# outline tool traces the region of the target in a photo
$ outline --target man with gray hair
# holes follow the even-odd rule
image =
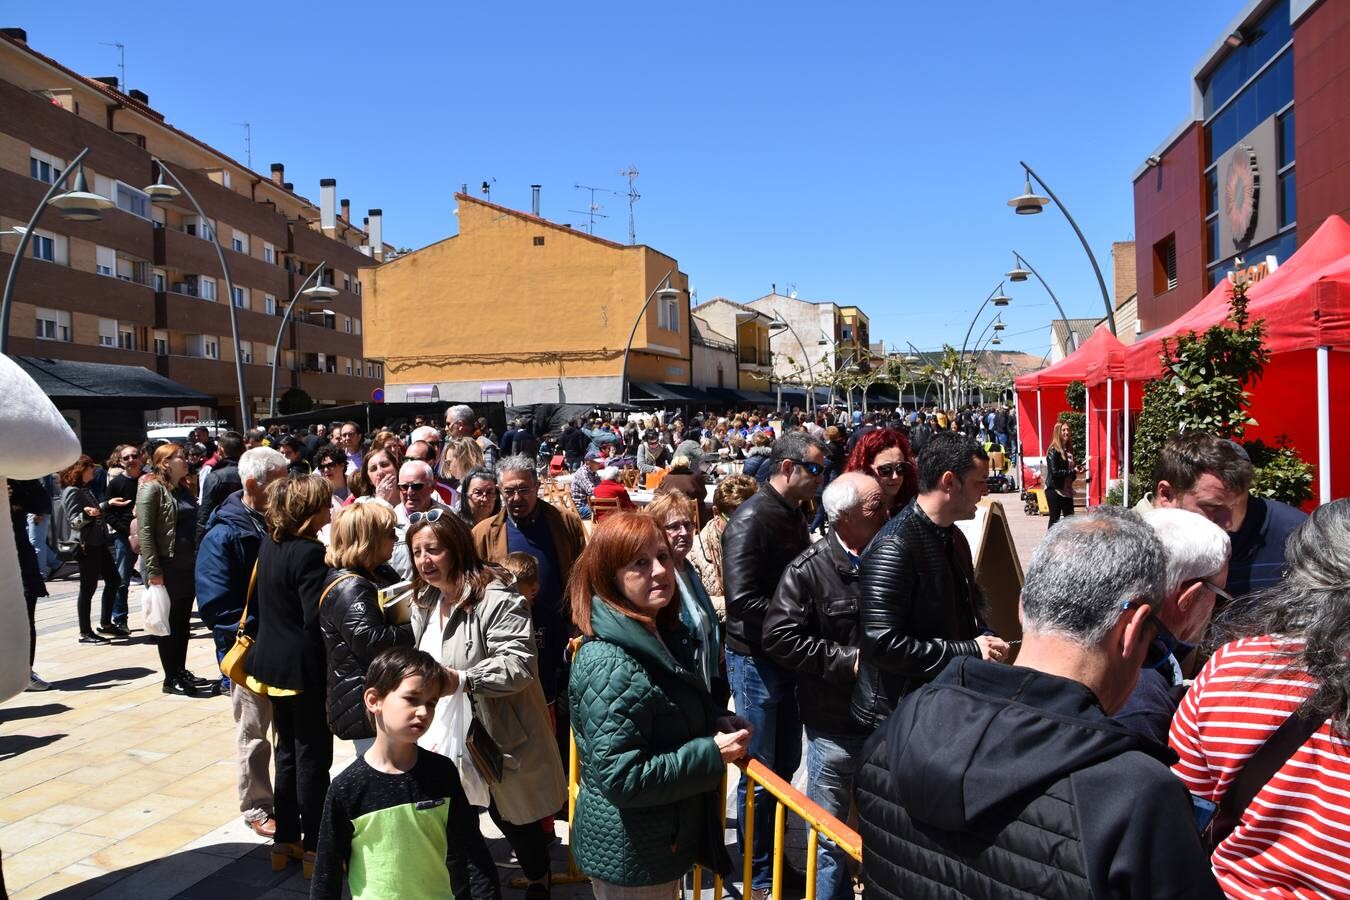
[[[1227,533],[1202,515],[1177,508],[1160,507],[1141,512],[1143,520],[1152,527],[1163,546],[1167,559],[1164,583],[1164,600],[1157,614],[1158,631],[1152,642],[1137,684],[1115,719],[1129,729],[1166,745],[1171,721],[1187,688],[1182,670],[1208,626],[1217,602],[1232,599],[1226,590],[1231,546]]]
[[[1220,898],[1185,789],[1167,768],[1177,759],[1171,750],[1129,730],[1111,719],[1131,692],[1157,627],[1156,615],[1166,595],[1165,552],[1153,530],[1134,512],[1104,508],[1058,523],[1034,552],[1021,598],[1024,643],[1014,666],[970,656],[953,659],[937,678],[906,696],[873,738],[858,777],[857,796],[866,894],[876,899],[950,894],[969,896]]]
[[[474,438],[474,428],[477,418],[472,407],[464,404],[449,406],[445,414],[445,427],[448,437],[461,437]]]
[[[848,709],[859,666],[858,567],[863,549],[886,522],[886,506],[877,480],[862,472],[846,472],[824,489],[822,503],[831,527],[829,536],[811,545],[787,566],[764,617],[763,644],[765,652],[780,665],[797,673],[797,704],[807,737],[808,797],[834,816],[846,821],[850,812],[857,761],[868,732],[852,718]],[[853,888],[846,855],[823,838],[817,856],[816,896],[824,900],[852,900]]]
[[[440,499],[435,490],[436,481],[432,469],[426,462],[414,459],[405,461],[399,470],[398,485],[400,501],[395,507],[397,519],[395,528],[396,540],[390,564],[404,580],[412,579],[414,572],[414,565],[406,539],[406,533],[411,523],[426,515],[433,509],[440,509],[443,514],[451,514],[451,507]]]
[[[287,458],[274,449],[258,447],[244,452],[237,463],[242,488],[224,498],[208,520],[195,563],[195,582],[199,615],[212,632],[219,661],[234,644],[248,597],[250,580],[265,532],[266,486],[288,474]],[[273,715],[269,699],[223,677],[220,686],[230,694],[235,725],[240,809],[249,827],[260,836],[274,838],[273,793],[269,770],[272,752],[268,736]],[[246,633],[257,635],[256,607],[250,605],[244,626]]]

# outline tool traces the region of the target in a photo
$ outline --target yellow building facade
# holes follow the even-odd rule
[[[461,193],[456,195],[459,234],[360,273],[365,291],[364,352],[368,358],[383,360],[388,401],[431,396],[452,400],[504,399],[508,382],[513,403],[604,403],[622,400],[625,371],[629,383],[691,384],[691,358],[688,280],[674,259],[643,245],[623,245]],[[663,290],[667,277],[678,298]],[[639,313],[648,297],[653,298],[638,322]]]

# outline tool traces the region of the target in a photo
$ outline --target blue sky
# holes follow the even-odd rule
[[[637,239],[678,258],[701,302],[718,295],[744,300],[793,285],[801,297],[861,305],[872,318],[874,339],[926,348],[960,342],[973,313],[1021,251],[1053,286],[1071,317],[1101,315],[1101,298],[1085,254],[1059,211],[1019,218],[1004,203],[1023,187],[1018,159],[1025,159],[1067,203],[1092,243],[1110,287],[1110,242],[1134,237],[1130,175],[1190,112],[1189,72],[1241,6],[1239,0],[1137,0],[1131,3],[704,3],[259,3],[56,4],[10,0],[2,24],[26,27],[32,47],[87,75],[117,74],[117,51],[101,41],[126,43],[126,76],[169,121],[243,161],[245,120],[251,124],[254,169],[281,161],[298,191],[317,200],[319,178],[334,176],[358,219],[370,207],[383,208],[387,242],[418,248],[455,232],[453,192],[493,180],[492,200],[528,210],[531,183],[542,183],[542,214],[556,221],[583,223],[589,198],[575,183],[626,191],[621,169],[638,167]],[[1045,352],[1053,308],[1038,284],[1013,286],[1005,348]],[[599,236],[627,240],[627,200],[600,194]]]

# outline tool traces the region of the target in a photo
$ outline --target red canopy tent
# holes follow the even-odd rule
[[[1265,343],[1272,355],[1261,380],[1253,387],[1251,412],[1258,424],[1247,432],[1271,442],[1283,434],[1318,470],[1320,503],[1350,493],[1350,466],[1333,472],[1332,443],[1344,447],[1350,436],[1350,364],[1340,358],[1332,367],[1330,350],[1350,350],[1350,225],[1338,216],[1331,216],[1286,263],[1248,289],[1248,311],[1253,319],[1265,319]],[[1144,383],[1161,376],[1161,341],[1190,331],[1201,332],[1228,319],[1231,284],[1223,280],[1200,303],[1168,325],[1123,350],[1117,365],[1098,364],[1085,375],[1091,394],[1121,388],[1126,399],[1123,405],[1136,410],[1142,400]],[[1122,428],[1130,428],[1127,415]]]
[[[1051,439],[1044,438],[1046,425],[1052,429],[1060,414],[1069,411],[1065,390],[1073,381],[1085,381],[1090,367],[1107,359],[1117,357],[1124,347],[1106,326],[1102,325],[1074,352],[1047,368],[1023,376],[1015,380],[1018,421],[1018,433],[1023,457],[1043,457]]]

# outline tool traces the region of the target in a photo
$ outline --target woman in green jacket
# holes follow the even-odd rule
[[[571,576],[569,596],[573,619],[584,639],[573,660],[569,692],[571,714],[581,765],[580,791],[572,821],[572,849],[577,864],[591,879],[598,900],[672,897],[683,874],[696,864],[726,875],[731,867],[723,847],[721,783],[727,764],[745,756],[750,734],[749,723],[718,708],[699,669],[690,632],[680,620],[671,550],[660,525],[649,514],[623,512],[606,518],[592,535]]]

